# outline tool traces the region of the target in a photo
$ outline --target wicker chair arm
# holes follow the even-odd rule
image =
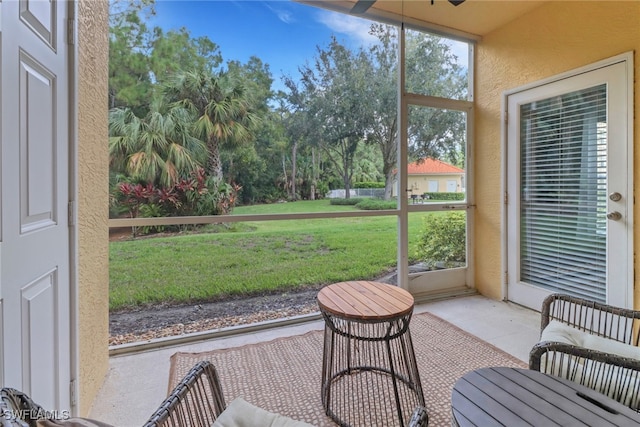
[[[530,352],[529,363],[529,368],[533,370],[540,371],[541,361],[544,354],[552,352],[560,353],[578,358],[582,358],[635,371],[640,371],[640,360],[634,359],[590,349],[564,343],[549,341],[544,341],[535,344]]]
[[[171,426],[180,427],[186,426],[195,427],[210,427],[226,406],[219,378],[214,366],[209,362],[203,361],[196,364],[176,386],[165,400],[144,425],[144,427],[167,427]]]
[[[636,411],[640,411],[640,360],[625,357],[564,343],[546,341],[536,344],[531,350],[529,363],[530,369],[565,378],[583,385],[606,395],[611,398]]]
[[[563,294],[556,293],[546,297],[542,304],[541,311],[541,333],[551,320],[558,320],[582,330],[619,341],[634,345],[639,345],[638,327],[640,323],[640,311],[618,307],[594,301]]]
[[[418,406],[414,411],[410,420],[408,427],[424,427],[428,425],[428,414],[426,408],[422,406]]]

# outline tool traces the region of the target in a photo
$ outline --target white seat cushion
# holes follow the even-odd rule
[[[640,348],[614,340],[592,334],[581,330],[556,320],[552,320],[543,331],[541,335],[541,341],[555,341],[574,345],[603,352],[640,360]]]
[[[214,422],[213,427],[314,427],[310,424],[295,420],[281,415],[275,414],[255,406],[240,398],[235,398],[227,407]]]
[[[629,375],[625,372],[620,372],[622,368],[610,365],[603,366],[594,361],[582,358],[572,358],[570,363],[554,364],[553,368],[545,366],[546,358],[542,357],[540,371],[565,378],[571,378],[574,382],[582,383],[634,409],[638,409],[640,405],[640,398],[637,393],[640,386],[640,380],[637,373]],[[558,342],[629,358],[640,360],[640,348],[624,343],[585,332],[553,319],[541,333],[541,342],[547,341]],[[590,378],[589,382],[585,384],[584,378]],[[627,390],[621,395],[620,390]],[[596,373],[591,379],[594,369]]]

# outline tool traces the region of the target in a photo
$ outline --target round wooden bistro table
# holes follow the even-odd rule
[[[322,401],[327,415],[341,426],[407,426],[415,408],[425,403],[410,333],[409,324],[413,310],[414,300],[410,293],[396,286],[367,281],[350,281],[337,283],[324,287],[318,294],[317,298],[320,310],[325,321],[324,344],[322,375]]]

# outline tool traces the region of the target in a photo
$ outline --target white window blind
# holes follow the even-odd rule
[[[521,165],[520,280],[549,290],[602,301],[606,300],[606,188],[607,167],[606,84],[526,104],[520,107],[521,143]]]

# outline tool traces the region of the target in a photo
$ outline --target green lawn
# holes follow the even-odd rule
[[[221,299],[231,295],[247,295],[267,290],[285,290],[298,287],[326,284],[344,280],[375,278],[395,268],[397,248],[397,220],[395,216],[232,223],[227,227],[214,227],[226,231],[111,242],[110,247],[110,309],[115,310],[130,306],[163,302],[190,302]],[[349,206],[331,206],[327,200],[319,200],[235,208],[234,214],[285,213],[354,210]],[[410,221],[410,235],[418,235],[421,222],[417,216],[415,221]]]
[[[302,201],[278,203],[263,205],[259,205],[241,206],[234,208],[233,213],[238,215],[247,214],[274,214],[297,213],[333,212],[350,211],[354,210],[354,206],[342,205],[331,205],[329,199],[321,199],[323,200]]]

